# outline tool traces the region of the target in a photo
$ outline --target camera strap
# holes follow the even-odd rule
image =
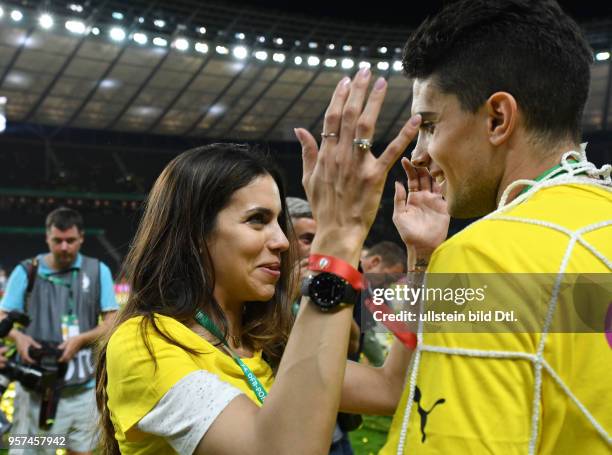
[[[247,365],[240,358],[240,357],[231,350],[225,338],[219,329],[209,317],[201,311],[199,309],[196,313],[195,318],[198,323],[222,342],[225,349],[230,355],[236,364],[241,368],[249,386],[253,391],[259,402],[263,404],[263,400],[268,395],[267,391]]]
[[[74,296],[74,287],[77,277],[78,273],[78,269],[73,269],[69,281],[62,279],[53,275],[41,275],[41,278],[56,285],[62,286],[67,288],[69,293],[68,302],[68,316],[76,315],[76,304]]]
[[[26,262],[27,280],[27,286],[25,294],[24,305],[24,313],[27,314],[28,310],[29,303],[32,293],[37,275],[38,270],[39,266],[39,260],[36,256]]]

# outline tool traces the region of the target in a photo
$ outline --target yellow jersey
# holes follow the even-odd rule
[[[246,381],[242,370],[231,357],[222,352],[206,340],[175,319],[163,315],[155,314],[155,322],[162,332],[199,353],[194,355],[169,342],[148,324],[146,334],[157,363],[156,367],[143,339],[142,325],[143,317],[134,317],[122,323],[109,340],[106,354],[108,379],[107,391],[109,408],[116,438],[123,454],[174,454],[172,447],[161,437],[139,431],[136,424],[153,409],[160,399],[181,379],[194,371],[203,370],[216,374],[221,380],[241,390],[256,404],[261,405]],[[243,362],[248,366],[265,388],[269,390],[274,380],[273,371],[258,351],[250,358],[242,358]]]
[[[415,353],[409,377],[392,423],[387,442],[380,454],[520,454],[535,453],[560,455],[582,453],[593,455],[612,453],[612,382],[610,374],[612,363],[612,346],[605,333],[425,333]],[[428,273],[612,273],[612,188],[591,181],[575,179],[574,183],[551,184],[534,189],[522,200],[499,209],[445,242],[434,252],[428,269]]]

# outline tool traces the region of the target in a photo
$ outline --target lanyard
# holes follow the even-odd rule
[[[249,386],[252,390],[259,401],[262,405],[264,399],[268,394],[265,388],[259,381],[255,375],[248,367],[229,347],[227,342],[220,331],[210,318],[200,310],[197,310],[195,317],[196,321],[203,327],[220,340],[237,365],[241,368]]]
[[[568,172],[561,164],[559,164],[545,171],[535,178],[534,181],[539,182],[549,177],[560,175],[564,174]],[[575,167],[581,164],[572,159],[568,160],[570,167]],[[532,187],[528,185],[518,194],[520,195],[528,191]],[[583,172],[577,173],[582,174]]]
[[[73,268],[70,281],[66,281],[62,279],[52,275],[40,275],[40,277],[47,281],[57,285],[63,286],[67,288],[69,292],[68,305],[68,315],[71,315],[75,313],[75,309],[74,292],[73,285],[77,277],[78,271]]]

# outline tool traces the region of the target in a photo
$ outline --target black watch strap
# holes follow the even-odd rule
[[[348,282],[334,274],[324,272],[317,275],[309,276],[302,281],[301,292],[303,296],[308,296],[318,307],[324,311],[328,311],[343,304],[349,304],[353,305],[358,303],[360,298],[360,292],[354,289]]]

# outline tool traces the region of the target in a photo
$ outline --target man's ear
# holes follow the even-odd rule
[[[489,140],[493,146],[498,146],[508,141],[517,126],[518,114],[518,108],[516,100],[512,95],[506,92],[496,92],[489,97],[485,104],[488,118],[488,128]]]

